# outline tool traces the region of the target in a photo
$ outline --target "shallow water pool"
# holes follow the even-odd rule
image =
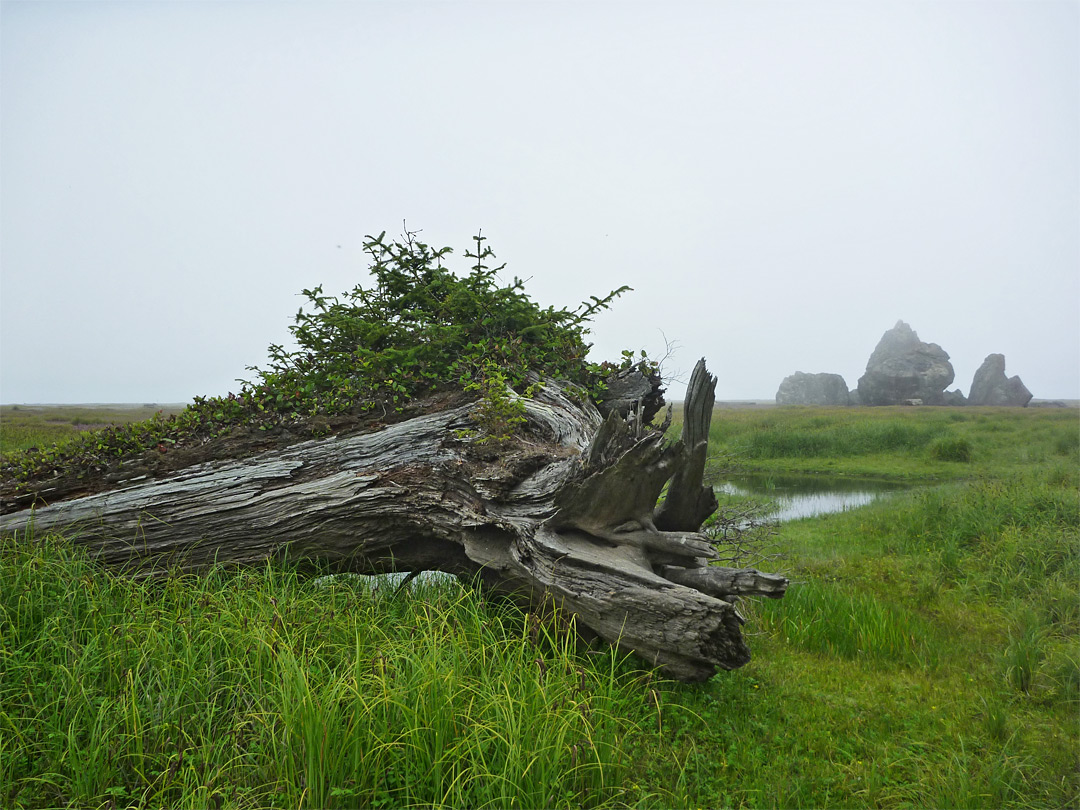
[[[892,492],[907,489],[911,485],[895,482],[834,476],[801,476],[744,475],[728,477],[714,484],[716,491],[734,495],[764,497],[774,501],[777,507],[767,515],[771,519],[785,521],[844,511],[865,505]]]

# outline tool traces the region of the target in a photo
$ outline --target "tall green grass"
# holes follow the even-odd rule
[[[100,572],[57,539],[34,545],[7,540],[0,548],[0,806],[324,806],[886,807],[1044,808],[1080,806],[1080,504],[1080,421],[1075,410],[907,408],[811,409],[717,411],[709,452],[745,469],[900,477],[917,486],[856,510],[784,524],[778,537],[792,584],[785,599],[740,604],[754,658],[746,667],[691,686],[660,682],[611,652],[580,653],[560,631],[451,585],[394,595],[350,580],[311,581],[279,568],[139,584]],[[769,458],[741,453],[757,432],[831,436],[836,455],[775,454]]]
[[[807,457],[841,457],[890,452],[905,452],[924,448],[946,431],[938,426],[889,421],[891,422],[839,420],[835,422],[820,419],[809,421],[805,427],[793,427],[787,424],[766,421],[756,430],[747,434],[735,448],[739,455],[752,459],[800,458]]]
[[[568,634],[511,609],[484,604],[475,592],[452,583],[430,584],[396,596],[357,581],[306,580],[279,568],[141,583],[101,573],[57,537],[34,543],[7,538],[0,546],[0,795],[5,806],[478,807],[610,806],[625,795],[634,766],[631,741],[658,711],[639,672],[614,652],[582,655]]]
[[[1037,598],[1051,604],[1064,587],[1080,582],[1080,544],[1076,528],[1080,525],[1080,500],[1076,487],[1076,475],[1062,479],[1056,468],[1045,471],[976,480],[913,491],[898,508],[868,511],[863,527],[870,536],[884,538],[885,551],[915,554],[936,562],[940,580],[965,587],[976,595],[997,601],[1013,598]],[[1054,610],[1066,623],[1076,623],[1080,616],[1071,606],[1059,605]]]
[[[1080,452],[1074,439],[1080,424],[1075,410],[823,409],[717,410],[709,452],[732,468],[903,477],[916,486],[856,510],[784,524],[779,538],[792,584],[783,600],[743,604],[755,659],[744,668],[699,687],[676,687],[669,703],[672,723],[652,741],[652,751],[672,750],[682,767],[678,775],[658,763],[650,784],[681,779],[676,806],[795,807],[1074,807],[1080,802],[1080,667]],[[950,458],[943,442],[956,440],[969,460]],[[748,447],[773,447],[771,458],[745,452]],[[891,449],[866,438],[893,436]],[[787,431],[797,436],[785,446],[780,437]],[[805,454],[815,441],[822,457]],[[882,429],[892,420],[900,429]]]
[[[962,478],[987,469],[1020,471],[1034,464],[1062,462],[1080,463],[1080,419],[1075,408],[999,408],[893,407],[857,408],[790,407],[780,408],[717,410],[710,429],[710,452],[727,466],[744,470],[827,472],[910,478]]]
[[[865,659],[891,666],[902,664],[931,667],[937,662],[938,652],[932,625],[924,620],[869,594],[848,592],[827,583],[808,581],[794,584],[782,600],[762,604],[757,615],[762,625],[784,639],[785,643],[814,652],[851,659]]]

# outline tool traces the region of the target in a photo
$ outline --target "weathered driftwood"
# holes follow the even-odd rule
[[[701,680],[750,660],[733,600],[744,595],[782,596],[788,580],[776,575],[708,565],[718,554],[698,529],[717,504],[702,478],[715,381],[700,362],[694,373],[685,405],[683,441],[668,445],[661,431],[641,428],[641,408],[611,409],[605,421],[595,407],[571,397],[554,382],[524,404],[529,418],[523,436],[497,449],[477,452],[472,403],[430,413],[368,433],[308,441],[247,458],[196,465],[163,479],[122,482],[109,491],[2,516],[4,533],[64,530],[76,542],[90,546],[101,562],[143,573],[200,570],[214,564],[257,564],[271,558],[311,560],[330,570],[366,573],[437,570],[480,579],[486,586],[538,605],[555,603],[583,629],[635,653],[681,680]],[[657,511],[658,496],[670,480],[667,498]]]

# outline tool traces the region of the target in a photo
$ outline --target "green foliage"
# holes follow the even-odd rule
[[[941,461],[962,462],[971,462],[972,450],[971,442],[964,438],[944,436],[933,441],[930,445],[930,453],[933,458]]]
[[[635,740],[654,721],[660,704],[649,695],[656,682],[615,651],[584,655],[568,625],[485,602],[476,591],[453,582],[415,582],[409,594],[356,578],[304,579],[288,566],[171,578],[164,582],[137,581],[103,573],[60,537],[0,541],[0,803],[7,807],[474,807],[478,808],[627,806]]]
[[[104,471],[117,462],[150,451],[166,452],[178,446],[198,443],[222,434],[237,424],[251,421],[250,415],[246,414],[237,395],[231,394],[227,397],[210,399],[198,398],[181,412],[167,415],[160,411],[144,421],[112,425],[96,430],[79,433],[44,447],[32,447],[24,452],[4,453],[2,476],[20,480],[45,477],[64,470],[91,474]]]
[[[495,256],[481,235],[474,236],[475,248],[465,256],[475,261],[468,275],[459,278],[442,265],[451,248],[434,249],[407,232],[402,242],[387,243],[385,232],[364,242],[374,282],[369,288],[359,285],[341,297],[324,295],[322,287],[302,291],[312,309],[298,311],[291,331],[298,347],[291,351],[272,345],[269,369],[257,370],[259,383],[245,387],[244,396],[279,411],[335,413],[355,408],[398,407],[406,400],[445,384],[489,386],[497,378],[516,389],[523,387],[530,372],[575,383],[595,392],[602,375],[600,368],[586,363],[588,320],[629,288],[625,286],[572,310],[541,307],[525,294],[523,281],[515,277],[511,285],[500,284],[497,275],[506,265],[493,268],[484,263]]]
[[[1051,631],[1032,610],[1028,610],[1018,619],[1018,629],[1010,633],[1008,645],[1005,652],[1006,679],[1019,691],[1026,694],[1031,693],[1040,662],[1044,655],[1045,642]]]
[[[0,454],[9,455],[32,448],[40,448],[62,443],[78,437],[81,433],[108,425],[128,424],[145,421],[160,413],[164,416],[180,412],[181,407],[145,404],[141,405],[90,406],[72,405],[30,406],[0,406]]]
[[[1054,449],[1057,454],[1065,456],[1071,456],[1074,460],[1080,452],[1080,434],[1074,431],[1057,439]]]
[[[9,455],[28,449],[45,445],[63,443],[78,436],[78,429],[68,424],[57,423],[39,424],[29,424],[24,420],[9,420],[0,416],[0,454]]]
[[[929,625],[914,616],[883,603],[871,594],[845,594],[833,584],[811,581],[793,585],[782,600],[765,602],[761,607],[761,617],[763,625],[783,637],[786,643],[808,650],[848,658],[858,658],[920,666],[932,664],[928,637],[931,633]]]
[[[482,394],[480,400],[472,415],[478,427],[478,431],[464,430],[459,433],[459,438],[469,438],[481,445],[488,444],[496,448],[508,441],[518,427],[526,421],[526,411],[521,398],[511,389],[505,374],[496,366],[489,364],[479,382],[469,382],[464,385],[466,391],[478,391]]]
[[[742,452],[749,458],[838,457],[858,456],[923,448],[930,442],[936,432],[934,428],[923,425],[892,422],[891,423],[812,420],[794,430],[786,420],[782,426],[766,424],[749,436]]]
[[[807,407],[789,408],[736,409],[723,411],[723,418],[714,419],[710,431],[711,454],[723,457],[743,471],[773,471],[840,472],[856,475],[922,478],[953,478],[970,476],[974,470],[968,464],[996,472],[1029,469],[1033,463],[1054,460],[1065,474],[1070,468],[1063,462],[1071,458],[1076,469],[1078,438],[1076,408],[1029,408],[973,409],[937,407],[859,407],[841,408]],[[970,457],[964,460],[965,447]]]
[[[624,286],[572,309],[542,307],[526,294],[520,278],[504,285],[497,276],[505,266],[489,267],[494,254],[479,233],[465,256],[473,262],[470,271],[460,278],[442,264],[452,249],[434,249],[407,231],[401,242],[389,242],[384,232],[365,241],[372,279],[369,286],[358,285],[341,296],[327,296],[321,286],[303,290],[309,308],[300,308],[290,329],[297,348],[270,345],[268,368],[249,367],[257,380],[243,381],[239,394],[209,398],[197,397],[182,413],[88,433],[61,444],[6,457],[4,475],[19,480],[46,477],[58,471],[100,472],[124,458],[204,443],[239,426],[269,431],[335,415],[400,412],[414,398],[448,386],[482,393],[478,414],[482,429],[496,444],[505,440],[520,422],[524,410],[507,389],[525,394],[529,379],[538,376],[562,380],[579,387],[582,396],[597,397],[604,389],[604,378],[617,369],[635,365],[654,371],[654,363],[624,351],[621,365],[586,362],[588,322],[630,287]]]
[[[858,509],[780,524],[777,539],[785,554],[780,566],[755,566],[789,575],[792,583],[783,599],[741,603],[755,657],[748,665],[702,685],[676,687],[667,701],[666,727],[648,749],[656,754],[674,752],[681,769],[642,757],[647,784],[677,785],[675,807],[914,807],[1021,808],[1078,806],[1080,741],[1076,721],[1080,697],[1080,497],[1080,467],[1055,449],[1071,447],[1077,424],[1076,409],[925,409],[901,408],[721,409],[714,416],[709,452],[728,466],[780,476],[792,472],[905,476],[913,486]],[[897,425],[892,436],[929,436],[928,443],[903,443],[864,454],[805,456],[795,442],[790,456],[754,457],[742,454],[755,432],[829,435],[833,438],[888,434],[887,424]],[[929,449],[937,439],[950,436],[971,442],[971,461],[963,464],[934,458]]]

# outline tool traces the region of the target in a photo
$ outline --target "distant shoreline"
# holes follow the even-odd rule
[[[74,408],[130,409],[152,408],[172,410],[182,410],[188,406],[191,402],[168,403],[146,402],[115,403],[103,402],[75,402],[67,403],[21,402],[16,403],[2,403],[0,407],[5,408],[17,407],[24,408],[51,408],[55,407]]]
[[[18,407],[23,408],[83,408],[122,409],[154,408],[178,412],[188,406],[191,402],[167,403],[141,402],[119,403],[94,402],[62,403],[21,402],[0,404],[2,408]],[[774,398],[758,398],[756,399],[733,399],[716,401],[715,407],[721,409],[770,408],[777,406]],[[1080,399],[1060,398],[1034,398],[1027,407],[1054,407],[1057,402],[1068,408],[1080,408]],[[667,400],[673,404],[682,405],[684,400]],[[977,406],[953,406],[957,407],[979,407]]]
[[[778,407],[774,399],[762,399],[717,400],[714,407],[720,409],[736,409],[769,408]],[[1032,408],[1053,407],[1080,408],[1080,399],[1058,398],[1034,398],[1026,407]],[[936,406],[940,407],[950,407],[965,408],[982,406],[965,406]],[[684,400],[672,400],[673,404],[682,405]],[[847,406],[832,406],[836,407],[849,407]]]

